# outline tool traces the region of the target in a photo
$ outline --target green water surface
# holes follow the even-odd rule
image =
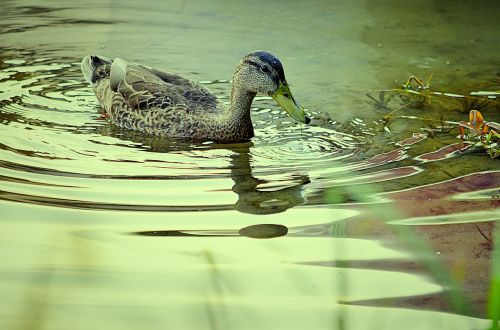
[[[0,329],[485,329],[491,325],[486,311],[491,253],[474,224],[479,224],[488,233],[488,223],[499,219],[500,166],[479,150],[457,153],[458,121],[467,120],[468,111],[458,100],[445,98],[423,108],[408,106],[384,129],[383,116],[399,105],[390,102],[385,109],[366,94],[398,87],[412,74],[426,79],[432,74],[432,89],[463,95],[478,90],[500,90],[500,3],[496,1],[353,1],[57,1],[3,0],[0,18]],[[267,49],[280,58],[295,97],[313,117],[311,125],[296,124],[268,96],[257,96],[251,111],[256,135],[248,144],[222,145],[149,137],[115,128],[102,117],[90,86],[82,78],[79,63],[84,55],[118,56],[182,75],[200,83],[228,103],[233,68],[248,51]],[[500,122],[499,106],[481,108],[486,120]],[[437,127],[445,121],[450,129],[424,130]]]

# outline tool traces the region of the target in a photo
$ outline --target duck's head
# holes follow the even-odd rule
[[[295,101],[285,78],[283,67],[278,58],[268,52],[262,51],[256,51],[245,56],[240,62],[235,72],[234,83],[248,91],[254,93],[264,93],[269,95],[293,118],[298,121],[306,124],[310,122],[310,118],[306,114],[301,106]]]

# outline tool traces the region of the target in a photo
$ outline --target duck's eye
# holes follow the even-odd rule
[[[260,67],[260,71],[261,71],[265,73],[269,73],[270,71],[268,66],[265,65]]]

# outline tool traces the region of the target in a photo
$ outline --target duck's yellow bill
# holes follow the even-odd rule
[[[310,118],[306,114],[302,107],[300,107],[294,99],[290,91],[289,86],[285,83],[280,82],[278,89],[274,93],[270,94],[271,96],[291,117],[300,122],[308,124],[310,122]]]

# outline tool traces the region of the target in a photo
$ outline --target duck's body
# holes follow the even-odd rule
[[[209,140],[226,143],[247,141],[253,137],[253,128],[250,116],[251,103],[257,92],[263,92],[271,95],[296,119],[303,122],[309,121],[302,109],[296,104],[288,89],[281,64],[278,59],[266,52],[255,52],[244,57],[237,67],[234,75],[230,107],[223,107],[207,89],[177,75],[164,72],[145,66],[129,63],[122,59],[109,60],[103,57],[88,56],[82,60],[82,70],[87,80],[91,82],[101,106],[115,125],[147,134],[198,140]]]

